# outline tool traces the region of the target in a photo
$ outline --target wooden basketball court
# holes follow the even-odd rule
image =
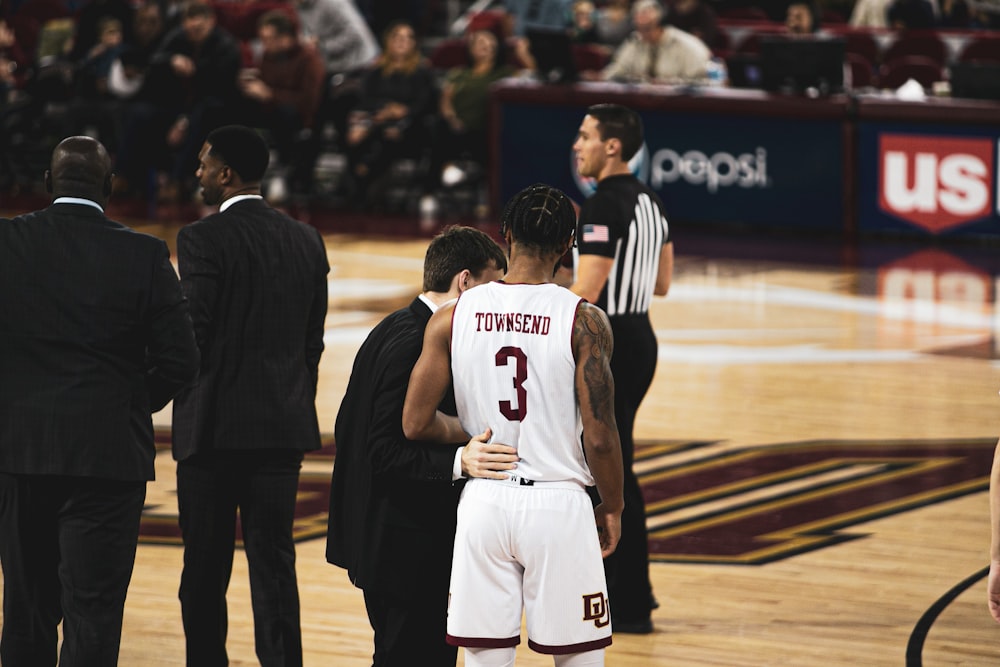
[[[841,246],[831,241],[796,242],[723,234],[686,237],[676,231],[677,267],[670,297],[654,300],[652,315],[661,347],[654,384],[638,416],[638,466],[649,503],[653,582],[661,607],[654,612],[655,633],[647,636],[616,635],[606,664],[621,667],[679,666],[1000,665],[1000,629],[986,612],[984,568],[988,563],[989,532],[987,486],[993,447],[1000,432],[996,286],[995,249]],[[356,350],[373,324],[419,292],[425,239],[327,235],[331,264],[329,313],[318,400],[322,431],[330,434]],[[372,641],[361,593],[324,558],[325,540],[321,536],[298,544],[298,566],[306,665],[370,665]],[[177,591],[182,552],[176,545],[140,545],[125,615],[120,665],[153,667],[185,664]],[[246,562],[237,555],[229,596],[231,665],[255,665]],[[175,510],[173,463],[164,449],[148,499],[149,513],[168,519]],[[523,635],[517,665],[550,665],[552,659],[531,653]],[[303,472],[330,476],[330,459],[308,460]],[[174,242],[176,225],[143,227]],[[155,416],[157,426],[169,427],[169,409]],[[323,528],[325,518],[312,516],[313,528]]]

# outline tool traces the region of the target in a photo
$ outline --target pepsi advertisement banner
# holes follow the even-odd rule
[[[742,223],[816,231],[843,230],[844,206],[842,123],[834,120],[788,120],[748,116],[742,117],[663,112],[641,112],[645,133],[645,146],[631,162],[633,172],[652,187],[664,201],[669,219],[688,223],[707,222]],[[540,181],[560,188],[579,203],[591,194],[595,185],[576,174],[572,147],[586,110],[582,107],[555,107],[505,103],[500,106],[499,163],[501,205],[522,188]]]
[[[1000,128],[989,127],[861,122],[859,126],[859,143],[858,224],[861,231],[893,232],[936,237],[968,237],[1000,236],[1000,205],[998,201],[998,140]]]

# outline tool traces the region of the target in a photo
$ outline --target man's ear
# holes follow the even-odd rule
[[[223,165],[220,170],[219,174],[221,183],[227,186],[232,184],[237,176],[236,172],[228,165]]]
[[[620,155],[622,146],[620,140],[616,138],[612,138],[607,141],[606,146],[606,152],[608,156]]]
[[[51,174],[50,170],[46,170],[44,174],[44,183],[46,192],[51,194],[53,191],[53,187]]]
[[[103,193],[105,197],[111,197],[113,190],[114,173],[109,173],[105,180],[103,187]]]
[[[457,285],[459,293],[463,292],[471,287],[469,280],[472,274],[468,269],[463,269],[457,276]]]

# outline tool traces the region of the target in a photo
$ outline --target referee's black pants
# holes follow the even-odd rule
[[[615,383],[615,414],[622,448],[624,475],[624,510],[622,516],[622,535],[615,552],[604,560],[612,618],[619,623],[643,622],[649,618],[653,599],[649,576],[648,543],[645,506],[638,480],[633,470],[634,449],[633,430],[637,411],[652,382],[656,365],[658,348],[656,338],[647,314],[609,317],[614,337],[614,350],[610,364]]]

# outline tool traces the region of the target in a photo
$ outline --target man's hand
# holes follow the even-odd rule
[[[503,472],[516,468],[516,463],[519,459],[516,449],[506,445],[487,442],[492,434],[491,429],[487,429],[484,433],[473,437],[464,448],[461,458],[463,476],[496,479],[506,479],[508,475]]]
[[[993,618],[1000,624],[1000,561],[992,559],[988,577],[988,607]]]
[[[175,73],[182,78],[188,78],[194,75],[196,68],[194,61],[190,57],[180,54],[176,54],[171,57],[171,65]]]
[[[260,79],[247,77],[240,80],[239,84],[242,91],[246,96],[251,98],[260,102],[269,102],[273,97],[273,93],[270,87]]]
[[[601,549],[602,557],[606,558],[614,552],[621,537],[621,511],[613,512],[609,512],[603,502],[594,509]]]

